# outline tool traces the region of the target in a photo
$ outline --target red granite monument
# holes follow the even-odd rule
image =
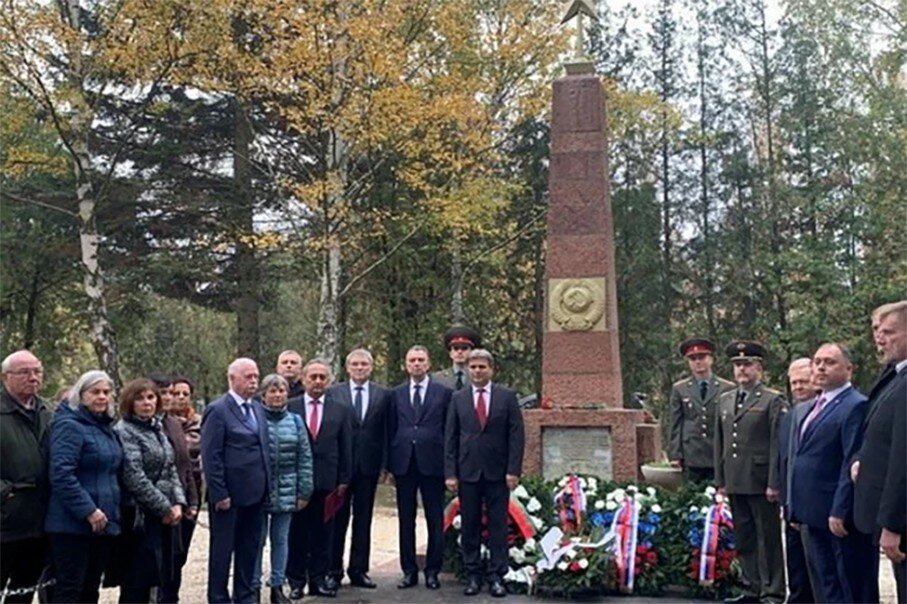
[[[567,66],[567,74],[554,82],[549,179],[550,206],[547,221],[546,305],[542,359],[542,407],[524,412],[527,438],[524,472],[550,478],[568,471],[589,473],[617,480],[637,480],[641,464],[656,459],[660,450],[658,425],[646,423],[646,414],[640,410],[623,408],[615,274],[614,233],[608,178],[607,127],[603,86],[589,63],[575,63]]]

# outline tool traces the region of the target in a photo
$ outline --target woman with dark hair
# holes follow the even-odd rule
[[[120,398],[120,421],[114,426],[122,442],[124,454],[123,482],[124,488],[124,523],[128,533],[124,562],[126,566],[120,592],[120,603],[149,603],[151,587],[160,586],[166,569],[172,562],[163,546],[164,532],[172,532],[180,523],[183,508],[187,503],[174,460],[174,450],[162,429],[158,414],[161,403],[155,383],[145,378],[131,381],[124,386]]]
[[[113,421],[112,396],[113,382],[106,372],[95,370],[83,374],[70,391],[69,398],[61,404],[56,412],[50,435],[50,478],[51,492],[45,526],[50,538],[55,584],[52,600],[59,603],[98,602],[101,577],[109,560],[115,538],[120,532],[120,510],[121,496],[118,478],[123,459],[123,453],[118,439],[112,428]]]
[[[177,453],[177,469],[182,467],[180,448],[185,450],[187,467],[184,487],[189,505],[180,523],[180,542],[172,544],[174,555],[172,573],[167,577],[159,592],[159,601],[163,604],[178,603],[182,577],[182,570],[186,562],[196,524],[196,520],[202,496],[203,485],[200,461],[200,441],[201,419],[191,402],[195,384],[187,377],[175,377],[170,384],[171,403],[165,414],[165,428],[171,441],[179,440],[182,446],[174,444],[174,449]],[[185,474],[180,470],[181,478]]]
[[[183,392],[186,388],[185,378],[181,378],[180,385],[169,376],[159,373],[153,373],[148,376],[158,388],[161,402],[159,413],[162,429],[173,449],[176,468],[188,505],[181,521],[174,531],[164,531],[162,544],[163,558],[166,562],[158,595],[158,601],[163,604],[178,603],[182,568],[187,558],[189,545],[200,503],[200,477],[194,470],[182,419],[176,410],[179,403],[176,394],[177,389]]]

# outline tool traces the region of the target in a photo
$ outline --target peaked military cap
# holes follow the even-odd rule
[[[444,333],[443,338],[445,348],[449,348],[455,344],[467,345],[473,348],[479,347],[481,343],[481,339],[477,331],[465,326],[453,326]]]
[[[679,349],[682,356],[686,356],[696,354],[713,354],[715,351],[715,345],[710,340],[702,338],[690,338],[680,343]]]
[[[760,361],[766,356],[766,351],[762,344],[756,341],[736,340],[729,343],[725,350],[728,359],[732,361],[739,360],[756,360]]]

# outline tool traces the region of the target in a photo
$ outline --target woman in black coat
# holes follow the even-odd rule
[[[157,416],[160,406],[160,399],[155,383],[146,379],[137,379],[125,385],[121,394],[120,412],[122,417],[115,428],[120,437],[124,453],[123,484],[126,505],[124,509],[124,527],[128,536],[123,561],[127,565],[121,585],[120,603],[149,603],[151,588],[161,585],[165,570],[173,562],[163,552],[164,531],[173,531],[180,523],[186,500],[174,460],[174,452]]]

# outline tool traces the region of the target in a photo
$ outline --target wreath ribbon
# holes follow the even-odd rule
[[[563,530],[568,533],[577,532],[581,529],[582,519],[582,512],[584,512],[586,507],[586,501],[585,494],[576,475],[570,475],[567,484],[555,497],[558,507],[558,516]],[[573,521],[569,517],[569,511],[573,512]],[[565,503],[565,498],[570,497],[569,503]]]
[[[617,566],[619,583],[621,590],[629,593],[633,591],[634,583],[639,517],[639,506],[633,497],[627,496],[612,520],[612,531],[615,536],[614,547],[615,561]]]
[[[720,529],[722,525],[733,527],[733,523],[730,511],[724,503],[724,502],[710,505],[705,516],[702,541],[700,551],[699,580],[700,585],[707,587],[713,585],[717,577],[717,562],[719,546]]]

